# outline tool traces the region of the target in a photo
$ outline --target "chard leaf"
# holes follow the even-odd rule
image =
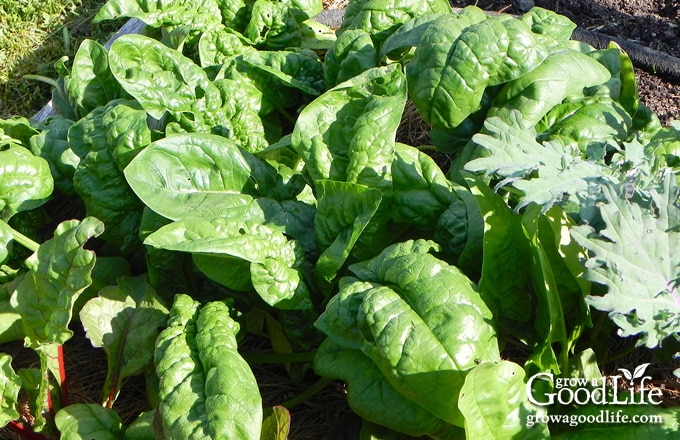
[[[28,149],[13,143],[0,146],[0,220],[7,220],[19,211],[25,211],[33,209],[45,203],[52,193],[54,184],[47,161],[40,157],[34,156]]]
[[[74,57],[72,69],[70,75],[65,78],[65,86],[71,101],[75,104],[76,114],[84,116],[94,109],[111,101],[125,96],[126,94],[110,71],[107,51],[102,45],[95,41],[86,39],[80,45]]]
[[[429,249],[437,247],[432,242],[417,240],[392,245],[372,260],[352,265],[349,269],[357,275],[341,279],[339,293],[330,300],[325,311],[315,324],[338,348],[333,360],[347,356],[352,359],[345,373],[332,370],[346,380],[364,372],[360,365],[372,365],[391,386],[406,399],[448,423],[463,427],[463,417],[456,405],[450,404],[457,399],[467,373],[478,363],[487,360],[493,362],[500,360],[494,329],[491,324],[492,315],[469,280],[457,269],[429,254]],[[362,400],[373,398],[376,392],[364,393],[367,383],[360,380],[352,399]],[[404,412],[400,426],[417,425],[419,415]],[[372,412],[387,411],[382,402],[363,402],[364,407],[373,405]],[[315,362],[325,366],[329,363],[324,354],[317,353]],[[365,356],[367,360],[360,364],[355,358]]]
[[[550,436],[546,424],[538,424],[529,429],[526,424],[527,416],[536,416],[539,410],[527,400],[524,370],[517,364],[507,361],[496,363],[483,363],[475,368],[467,375],[459,398],[458,405],[465,417],[465,426],[466,438],[503,439],[515,438],[530,439],[544,439]]]
[[[390,168],[393,158],[395,136],[406,100],[406,89],[405,78],[398,65],[392,65],[371,69],[337,86],[323,94],[303,109],[296,123],[291,140],[293,147],[306,162],[306,169],[314,181],[326,179],[355,183],[381,189],[389,187]]]
[[[177,219],[197,217],[211,218],[226,208],[245,205],[253,198],[247,195],[256,193],[256,182],[251,177],[251,168],[244,156],[232,140],[213,135],[194,133],[167,137],[153,143],[138,154],[124,170],[127,181],[139,198],[155,212],[170,219]]]
[[[84,248],[87,241],[91,238],[101,235],[103,231],[103,223],[92,217],[87,217],[81,221],[75,220],[64,221],[56,229],[53,238],[41,244],[39,249],[25,261],[30,271],[21,281],[11,299],[11,305],[22,317],[27,344],[33,347],[44,344],[62,344],[72,337],[72,331],[68,328],[71,318],[73,306],[78,297],[91,283],[91,272],[95,263],[95,253]]]
[[[576,196],[587,192],[592,184],[612,180],[612,170],[594,161],[585,160],[576,146],[563,144],[557,140],[541,144],[535,140],[536,134],[534,130],[526,126],[517,112],[509,114],[507,121],[497,117],[487,119],[484,132],[473,136],[474,143],[487,150],[490,155],[472,160],[465,165],[465,169],[474,172],[484,172],[487,176],[494,174],[504,179],[501,184],[509,184],[521,192],[522,196],[518,209],[533,202],[547,210],[554,204],[562,201],[566,196],[575,200]]]
[[[224,303],[210,302],[203,307],[186,295],[177,295],[171,311],[167,328],[161,332],[156,344],[155,358],[156,372],[160,379],[159,392],[161,401],[158,409],[163,432],[166,438],[232,440],[230,439],[259,440],[262,421],[262,403],[255,378],[248,365],[238,353],[235,335],[239,329],[238,324],[230,318],[228,308]]]
[[[266,410],[262,426],[260,440],[287,440],[290,428],[291,420],[291,416],[288,410],[282,406],[275,406]]]
[[[124,379],[143,372],[146,367],[153,362],[153,349],[159,328],[164,326],[168,311],[160,302],[151,287],[140,277],[119,278],[118,286],[109,286],[101,290],[98,297],[92,299],[85,304],[80,313],[80,318],[87,335],[93,346],[103,348],[107,355],[108,366],[103,391],[105,402],[109,407],[118,396]]]
[[[209,82],[207,74],[190,59],[149,37],[136,34],[130,34],[119,37],[112,45],[109,54],[110,67],[113,74],[122,87],[139,102],[142,107],[155,119],[161,119],[167,110],[172,113],[194,112]]]
[[[77,403],[65,407],[58,411],[55,417],[55,422],[63,440],[78,440],[88,438],[94,438],[104,440],[125,440],[123,424],[116,410],[104,408],[100,405],[92,403],[87,404],[83,403]]]
[[[678,286],[680,261],[676,251],[680,245],[680,210],[677,205],[677,190],[673,176],[667,176],[661,189],[649,192],[652,199],[650,207],[627,199],[617,193],[621,190],[613,186],[604,186],[604,193],[607,203],[600,204],[600,212],[606,227],[597,233],[591,226],[572,227],[571,232],[576,241],[590,252],[591,256],[585,263],[587,280],[607,286],[608,292],[602,296],[587,296],[587,303],[595,308],[607,312],[609,316],[620,329],[620,336],[639,336],[638,345],[645,345],[650,348],[660,346],[665,338],[680,331],[680,301],[678,297]]]
[[[14,371],[11,365],[12,358],[9,354],[2,353],[0,356],[0,425],[4,426],[9,422],[19,418],[19,414],[17,410],[18,402],[18,396],[22,383],[21,379]]]
[[[323,180],[317,182],[317,188],[318,206],[314,224],[317,240],[323,251],[316,264],[317,274],[326,280],[331,281],[346,261],[355,243],[378,209],[382,199],[382,194],[379,190],[349,183]]]

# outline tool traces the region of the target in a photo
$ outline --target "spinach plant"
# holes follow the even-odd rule
[[[593,438],[594,427],[531,422],[551,415],[588,416],[595,405],[535,405],[526,385],[538,373],[561,379],[602,380],[611,346],[629,337],[640,350],[676,350],[680,328],[677,316],[678,168],[680,125],[664,126],[638,99],[632,64],[616,46],[601,51],[569,40],[573,22],[537,7],[520,17],[489,16],[474,6],[455,14],[446,1],[351,0],[336,31],[313,20],[323,7],[319,0],[108,0],[96,20],[135,17],[148,24],[145,34],[121,36],[107,49],[96,41],[85,41],[72,61],[60,59],[53,103],[58,113],[43,123],[17,118],[0,122],[0,342],[21,341],[39,355],[37,368],[16,368],[10,355],[0,355],[0,418],[24,438],[199,439],[285,439],[292,422],[288,409],[334,380],[345,382],[349,407],[363,420],[360,438]],[[62,346],[71,338],[77,320],[94,347],[105,351],[107,376],[98,403],[71,402]],[[272,348],[264,361],[284,364],[292,382],[309,375],[318,381],[302,396],[266,408],[255,377],[247,341],[255,334]],[[132,421],[123,421],[114,406],[128,377],[145,375],[149,407]],[[656,412],[664,423],[625,431],[635,438],[678,431],[677,408],[618,407],[629,416]],[[399,131],[408,105],[430,125],[429,145],[407,146]],[[74,202],[83,213],[62,221],[59,201]],[[548,382],[539,391],[556,391]]]

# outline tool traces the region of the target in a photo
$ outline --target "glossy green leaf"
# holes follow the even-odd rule
[[[62,344],[72,336],[72,331],[68,328],[71,318],[73,306],[78,297],[91,283],[91,272],[95,262],[95,253],[84,248],[88,240],[103,233],[103,224],[95,218],[87,217],[81,221],[71,220],[61,223],[55,231],[53,238],[43,243],[37,251],[26,260],[26,264],[30,271],[17,287],[10,304],[21,314],[28,345],[35,346],[42,344]]]
[[[45,203],[52,193],[54,184],[48,163],[40,157],[35,156],[27,149],[16,144],[11,144],[0,146],[0,220],[8,220],[11,216],[20,211],[31,210]]]
[[[323,76],[323,66],[317,55],[311,51],[282,51],[254,51],[246,53],[241,57],[242,61],[275,77],[283,86],[296,88],[312,96],[317,96],[324,92],[326,88]]]
[[[251,280],[256,291],[270,305],[284,309],[307,309],[311,307],[309,292],[303,279],[304,250],[300,243],[283,235],[281,227],[268,226],[258,223],[245,222],[241,219],[227,219],[219,217],[211,220],[192,219],[184,222],[175,222],[161,228],[146,238],[145,244],[158,248],[184,252],[226,255],[250,262],[250,270]],[[209,273],[214,273],[213,262],[208,265]],[[243,282],[239,281],[237,286],[243,286]],[[227,269],[226,275],[233,272]],[[228,260],[221,260],[222,264]]]
[[[527,74],[506,84],[500,91],[487,115],[488,119],[492,117],[508,118],[513,111],[519,111],[526,126],[533,126],[553,107],[568,97],[575,96],[582,96],[584,88],[604,84],[611,76],[608,70],[601,64],[590,57],[577,51],[565,49],[551,54],[537,67]]]
[[[27,147],[30,145],[30,139],[39,132],[29,119],[19,116],[15,116],[8,119],[0,119],[0,146],[3,146],[9,142],[13,142],[22,146]]]
[[[378,190],[351,183],[323,180],[316,183],[317,190],[318,206],[314,224],[317,240],[323,251],[316,263],[316,271],[318,275],[330,282],[334,278],[347,259],[354,245],[377,210],[382,200],[382,193]]]
[[[145,36],[134,34],[127,34],[114,41],[109,53],[109,60],[112,73],[123,88],[138,101],[143,108],[155,119],[160,119],[168,111],[174,113],[193,111],[204,90],[208,87],[209,81],[205,72],[190,59],[185,57],[180,53],[165,46],[160,42]]]
[[[126,179],[139,198],[154,211],[163,216],[172,219],[198,217],[209,218],[230,207],[243,205],[253,198],[245,194],[255,193],[255,186],[251,178],[251,169],[243,155],[232,141],[225,138],[206,134],[186,134],[164,138],[151,144],[136,156],[124,171]]]
[[[160,399],[159,414],[164,436],[170,440],[185,440],[210,438],[218,440],[244,439],[259,439],[262,421],[262,403],[255,379],[248,365],[238,353],[235,335],[238,331],[238,324],[230,318],[228,308],[224,303],[216,302],[209,303],[202,307],[187,295],[178,295],[172,307],[167,329],[162,331],[157,341],[155,355],[156,372],[160,380]]]
[[[337,357],[347,355],[353,358],[366,356],[365,364],[372,365],[403,398],[450,424],[463,426],[463,417],[455,403],[466,374],[479,362],[500,360],[495,332],[491,324],[491,314],[470,281],[458,270],[428,253],[436,244],[417,239],[388,247],[374,259],[350,266],[356,277],[343,278],[340,282],[340,292],[332,298],[315,325],[328,335],[333,344],[339,344]],[[365,393],[366,381],[355,389],[353,399],[370,399],[362,404],[374,406],[373,412],[386,410],[372,392]],[[347,365],[344,373],[333,368],[334,376],[346,380],[357,377],[352,371],[361,367]],[[411,414],[404,413],[399,426],[408,426]],[[328,364],[329,360],[317,353],[316,363]]]
[[[21,319],[21,315],[11,306],[10,299],[19,278],[7,284],[0,284],[0,343],[4,343],[13,341],[22,340],[25,336]],[[0,222],[1,227],[2,222]]]
[[[221,10],[216,0],[161,0],[157,1],[147,0],[108,0],[100,9],[94,18],[95,22],[125,17],[140,19],[148,25],[155,27],[162,27],[166,26],[172,28],[179,26],[187,26],[196,31],[209,29],[219,25],[222,19]]]
[[[453,129],[480,108],[486,88],[520,78],[540,65],[549,53],[548,49],[526,23],[517,19],[503,19],[488,17],[477,7],[467,7],[459,14],[443,15],[432,22],[424,32],[412,61],[408,63],[406,71],[409,82],[409,94],[425,119],[436,128]]]
[[[468,184],[477,202],[484,221],[483,250],[483,261],[479,286],[480,294],[497,319],[504,317],[525,323],[531,317],[531,299],[527,291],[527,284],[530,280],[529,267],[531,259],[529,242],[522,231],[521,216],[512,212],[503,199],[492,191],[483,181],[470,177]]]
[[[524,370],[518,365],[509,361],[503,361],[499,363],[483,363],[476,367],[467,375],[459,397],[458,405],[465,417],[466,439],[507,439],[511,438],[534,439],[543,439],[551,437],[545,424],[534,425],[531,429],[526,426],[526,419],[544,413],[530,403],[527,397]]]
[[[371,68],[377,67],[379,64],[378,53],[369,34],[365,30],[359,29],[353,29],[344,32],[339,35],[332,48],[329,49],[324,60],[324,76],[326,83],[330,86],[334,86],[351,78]]]
[[[255,0],[251,6],[251,19],[243,33],[246,37],[256,45],[265,47],[272,50],[279,50],[291,47],[299,47],[302,40],[302,36],[301,29],[296,19],[294,12],[284,2],[276,2],[268,0]]]
[[[224,64],[245,53],[253,50],[246,39],[242,35],[230,28],[226,27],[218,27],[205,32],[201,36],[198,47],[201,66],[205,67]],[[233,2],[223,2],[227,4]]]
[[[434,436],[435,433],[449,433],[449,437],[455,438],[452,433],[462,435],[462,429],[453,427],[404,395],[386,378],[372,361],[358,349],[348,349],[328,338],[321,345],[315,354],[314,368],[317,373],[323,376],[343,379],[347,384],[347,400],[351,409],[365,419],[390,428],[396,431],[414,436],[429,435]],[[455,401],[451,398],[450,405],[455,408]]]
[[[350,182],[377,188],[389,187],[390,166],[394,152],[394,140],[406,99],[405,77],[397,64],[369,70],[333,88],[316,99],[301,112],[292,135],[292,146],[305,161],[306,169],[314,181],[326,179]]]
[[[131,106],[122,104],[110,108],[102,117],[102,124],[106,134],[106,139],[109,146],[109,150],[113,159],[121,172],[138,152],[152,142],[152,133],[147,124],[147,113],[135,105]]]
[[[0,220],[0,264],[5,262],[9,256],[10,252],[9,246],[13,239],[12,228],[4,221]]]
[[[64,194],[70,194],[74,191],[72,181],[74,171],[82,159],[81,155],[76,153],[68,139],[68,132],[74,121],[60,117],[53,117],[48,120],[40,133],[32,138],[30,143],[33,154],[41,157],[48,162],[54,182],[55,189]]]
[[[148,411],[139,415],[125,430],[125,440],[156,440],[157,438],[154,432],[154,423],[155,411]]]
[[[346,8],[343,21],[339,30],[339,34],[351,29],[362,29],[368,31],[375,42],[379,45],[403,24],[415,17],[430,13],[439,14],[451,14],[451,7],[448,2],[440,0],[407,0],[403,1],[389,0],[360,0],[353,2]]]
[[[80,45],[74,57],[70,75],[65,79],[65,86],[71,100],[75,106],[78,115],[84,116],[97,107],[108,103],[108,102],[126,95],[110,70],[107,51],[101,44],[93,40],[86,39]]]
[[[19,414],[17,409],[18,405],[18,396],[22,383],[21,379],[14,371],[11,365],[12,358],[9,354],[2,353],[0,356],[0,425],[5,426],[10,420],[15,420],[19,418]]]
[[[67,440],[98,439],[105,440],[121,440],[125,439],[123,426],[120,417],[115,410],[104,408],[97,404],[76,403],[61,409],[55,416],[55,423],[61,435],[60,439]]]
[[[108,367],[103,392],[106,405],[111,405],[117,397],[126,378],[141,373],[153,362],[153,348],[160,329],[164,326],[168,312],[159,300],[151,287],[140,277],[127,277],[119,279],[118,286],[109,286],[99,291],[99,296],[88,301],[80,312],[80,318],[88,338],[94,347],[103,348],[107,355]]]

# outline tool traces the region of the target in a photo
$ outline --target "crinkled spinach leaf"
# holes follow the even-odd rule
[[[167,439],[203,439],[230,440],[234,439],[259,440],[262,421],[262,403],[255,378],[248,365],[238,353],[235,335],[240,327],[230,318],[228,306],[220,302],[212,302],[203,306],[186,295],[178,295],[172,307],[167,328],[161,332],[156,344],[155,357],[156,372],[160,379],[159,392],[161,401],[158,409],[163,432]]]
[[[149,37],[130,33],[121,37],[114,42],[109,53],[110,68],[114,76],[123,88],[140,103],[143,108],[155,119],[161,119],[165,113],[196,112],[196,107],[201,105],[201,100],[209,83],[208,75],[190,59]]]
[[[371,69],[337,86],[323,94],[303,109],[296,123],[291,140],[293,147],[305,161],[305,167],[314,181],[326,179],[356,183],[381,189],[390,187],[390,168],[394,153],[394,140],[406,99],[405,77],[398,65],[393,65]]]
[[[377,210],[382,200],[382,194],[379,190],[351,183],[322,180],[316,183],[318,203],[317,214],[314,220],[314,228],[319,246],[323,251],[316,264],[316,273],[329,282],[334,278],[347,259],[354,245]]]
[[[22,383],[21,379],[14,371],[11,365],[12,358],[9,354],[2,353],[0,356],[0,402],[3,402],[0,406],[0,424],[4,426],[11,421],[19,418],[19,414],[17,408],[19,401],[18,396]]]
[[[72,331],[68,328],[71,318],[73,305],[78,297],[91,283],[91,272],[95,263],[95,252],[83,248],[89,239],[101,235],[103,231],[103,223],[92,217],[87,217],[81,221],[75,220],[65,221],[56,228],[53,238],[41,244],[39,249],[25,261],[30,271],[18,285],[11,299],[11,305],[21,316],[28,344],[34,347],[41,344],[62,344],[72,337]]]
[[[52,194],[54,182],[51,175],[49,165],[43,158],[35,156],[27,149],[14,143],[0,145],[0,220],[7,220],[19,211],[24,211],[33,209],[44,204]]]
[[[417,240],[392,245],[371,260],[349,266],[356,276],[341,279],[339,293],[330,300],[325,311],[314,325],[329,336],[330,351],[322,350],[316,355],[315,364],[318,372],[349,380],[350,401],[355,401],[354,409],[361,415],[367,410],[369,420],[375,420],[376,412],[389,410],[383,406],[391,400],[383,401],[372,387],[389,383],[390,394],[402,395],[394,401],[405,400],[422,408],[416,412],[404,412],[398,425],[392,428],[408,433],[420,435],[422,417],[426,416],[428,430],[437,419],[463,427],[463,416],[452,401],[457,399],[467,373],[477,364],[484,361],[499,361],[499,353],[491,314],[468,278],[458,270],[428,253],[438,247],[432,242]],[[371,378],[380,377],[386,380],[357,379],[367,369],[360,366],[371,365]],[[328,365],[342,358],[345,368],[334,368]],[[384,423],[395,423],[385,418]],[[414,429],[405,432],[410,425]]]

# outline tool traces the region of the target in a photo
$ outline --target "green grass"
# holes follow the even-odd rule
[[[90,21],[106,0],[0,0],[0,118],[8,118],[15,115],[31,117],[50,100],[51,87],[34,79],[25,78],[26,75],[39,75],[51,78],[57,78],[53,63],[64,55],[72,58],[81,41],[86,38],[92,38],[103,43],[119,28],[122,22],[93,25]]]

